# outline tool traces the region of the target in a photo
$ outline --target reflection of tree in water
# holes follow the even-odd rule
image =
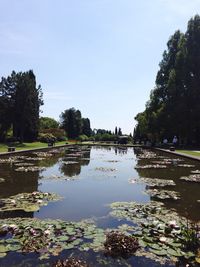
[[[167,165],[167,169],[136,169],[139,177],[150,178],[154,178],[172,180],[175,182],[176,186],[168,186],[160,188],[161,187],[154,187],[160,190],[169,190],[179,192],[181,199],[177,200],[168,199],[164,200],[158,200],[163,203],[164,203],[165,207],[169,209],[175,209],[179,214],[195,221],[200,220],[200,213],[195,211],[199,210],[200,205],[197,201],[199,198],[199,187],[195,183],[191,183],[180,181],[180,177],[184,176],[188,176],[192,170],[189,168],[179,167],[175,164],[171,163],[173,164]],[[139,166],[151,164],[153,159],[141,159],[137,162]],[[133,149],[137,157],[141,153],[141,149]],[[183,163],[190,164],[194,164],[194,162],[185,159]],[[195,169],[200,169],[200,163],[195,162]],[[150,196],[150,200],[155,201],[159,201],[154,197]],[[170,156],[168,155],[158,153],[158,156],[162,155],[168,157]],[[147,185],[145,189],[150,189]],[[169,157],[173,159],[175,157]],[[161,161],[163,159],[157,159]]]
[[[14,211],[16,210],[12,210],[10,211],[6,211],[2,212],[1,210],[0,215],[0,219],[13,218],[33,218],[34,216],[34,212],[27,212],[18,210]]]
[[[81,166],[85,166],[89,165],[90,161],[90,158],[91,148],[90,148],[85,151],[80,149],[73,151],[75,155],[75,153],[80,153],[80,155],[76,157],[67,160],[67,158],[64,160],[69,161],[73,161],[77,163],[69,164],[65,164],[63,161],[60,167],[60,171],[66,176],[71,177],[79,175],[81,172]],[[67,157],[67,154],[66,155]]]
[[[37,191],[38,187],[38,180],[40,176],[40,172],[39,171],[35,172],[18,172],[14,171],[15,167],[7,164],[3,165],[1,165],[0,176],[1,177],[5,179],[5,181],[0,184],[0,198],[4,198],[21,193]]]
[[[118,154],[121,155],[127,154],[128,148],[126,147],[115,147],[115,154],[118,155]]]

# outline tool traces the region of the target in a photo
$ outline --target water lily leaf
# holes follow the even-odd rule
[[[196,257],[195,260],[197,263],[200,263],[200,257]]]
[[[168,247],[167,252],[168,254],[172,256],[178,257],[182,256],[182,253],[178,250],[176,250],[169,248]]]
[[[67,236],[62,236],[58,238],[57,239],[57,240],[62,241],[68,241],[69,239],[69,237]]]
[[[147,243],[140,239],[139,241],[139,245],[140,247],[144,247],[144,249],[147,245]]]
[[[163,249],[162,250],[158,250],[152,249],[151,248],[148,250],[154,254],[158,255],[159,256],[166,256],[167,255],[167,251]]]
[[[6,246],[2,245],[0,245],[0,253],[4,253],[8,251],[8,248]]]
[[[30,205],[26,207],[24,207],[24,211],[27,212],[34,212],[39,210],[40,209],[38,205],[33,204],[31,205]]]

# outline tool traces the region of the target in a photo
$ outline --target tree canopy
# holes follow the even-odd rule
[[[155,87],[151,92],[149,101],[146,103],[146,107],[144,111],[138,114],[135,118],[137,125],[134,132],[134,137],[140,139],[148,138],[154,141],[158,141],[165,137],[170,140],[174,135],[178,136],[179,141],[186,143],[199,143],[200,139],[200,55],[200,19],[199,15],[197,15],[189,21],[186,33],[184,34],[177,30],[170,38],[167,44],[167,49],[163,52],[163,57],[159,65],[159,69],[156,78]]]
[[[54,119],[49,117],[40,117],[39,122],[39,126],[40,130],[55,128],[58,128],[59,127],[59,123]]]
[[[68,138],[77,138],[79,135],[83,134],[87,136],[90,136],[91,134],[90,121],[88,118],[82,118],[81,112],[80,111],[75,109],[76,108],[70,108],[61,113],[60,117],[61,121],[61,127],[66,131]]]
[[[39,125],[39,115],[40,107],[43,103],[42,96],[42,90],[40,85],[36,88],[36,79],[34,74],[32,70],[29,71],[17,73],[13,71],[10,76],[6,78],[2,77],[0,84],[0,140],[4,140],[6,134],[8,129],[12,127],[13,131],[13,136],[21,141],[32,141],[36,139],[38,135]]]

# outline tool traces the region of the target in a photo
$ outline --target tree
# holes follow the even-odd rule
[[[40,130],[53,128],[57,128],[59,127],[59,123],[54,119],[49,117],[40,117],[39,122],[39,128]]]
[[[81,113],[80,111],[75,109],[76,108],[71,108],[67,110],[66,110],[60,115],[61,123],[61,127],[67,132],[68,138],[77,138],[82,132],[82,122]]]
[[[118,128],[118,135],[121,136],[122,136],[122,132],[121,128]]]
[[[36,79],[34,74],[32,70],[22,73],[22,72],[17,74],[17,79],[16,90],[14,98],[15,102],[14,109],[13,132],[14,136],[20,139],[21,142],[26,141],[33,141],[37,138],[39,130],[39,115],[40,107],[43,103],[42,98],[42,93],[41,86],[36,87]]]
[[[89,137],[90,135],[91,137],[91,135],[90,120],[87,118],[82,118],[82,134],[83,134]]]
[[[26,141],[32,141],[36,139],[38,134],[39,122],[39,111],[40,107],[43,103],[42,98],[42,93],[41,86],[36,87],[36,81],[34,73],[31,70],[27,72],[21,72],[17,73],[13,71],[10,76],[1,79],[0,86],[0,138],[3,139],[8,129],[13,125],[13,131],[14,137],[19,138],[21,142]]]
[[[115,135],[118,135],[118,130],[116,126],[115,129]]]

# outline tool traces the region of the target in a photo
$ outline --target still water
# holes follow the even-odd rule
[[[181,164],[185,164],[194,165],[191,167],[182,167],[178,166],[177,161],[178,157],[156,152],[158,157],[172,160],[170,164],[164,169],[148,169],[136,168],[136,166],[144,166],[152,163],[152,158],[139,158],[141,150],[137,148],[111,147],[88,147],[84,146],[80,147],[76,146],[67,148],[50,156],[37,161],[33,161],[34,166],[45,167],[45,170],[34,172],[17,172],[15,163],[0,163],[0,178],[5,179],[0,184],[0,198],[4,198],[21,193],[37,191],[58,193],[62,198],[59,202],[51,202],[46,206],[41,207],[40,212],[28,213],[20,211],[0,212],[0,218],[15,217],[33,217],[41,219],[58,219],[74,221],[91,218],[95,221],[97,226],[102,228],[115,227],[122,223],[109,215],[110,209],[108,204],[118,201],[132,201],[142,203],[146,203],[154,199],[144,191],[149,188],[146,183],[139,180],[141,177],[154,178],[173,180],[176,184],[172,189],[180,194],[180,199],[176,201],[168,199],[162,201],[167,208],[173,208],[181,215],[189,218],[194,221],[200,221],[200,204],[198,201],[200,198],[200,183],[191,183],[181,180],[180,177],[190,175],[192,170],[200,170],[200,165],[198,161],[182,159]],[[30,265],[24,265],[24,260],[28,260],[28,256],[15,255],[15,262],[11,261],[11,256],[1,260],[0,266],[40,266],[37,260],[32,257]],[[127,266],[161,266],[159,264],[143,258],[133,258],[126,261]],[[25,157],[21,162],[33,162]],[[26,154],[29,158],[38,156],[34,154]],[[117,266],[116,262],[108,264],[110,266]],[[103,266],[105,265],[99,265],[96,262],[95,266]],[[18,264],[22,261],[22,265]]]

